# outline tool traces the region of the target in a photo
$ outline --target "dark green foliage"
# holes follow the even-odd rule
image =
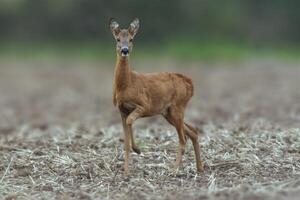
[[[217,38],[229,39],[238,41],[251,42],[255,44],[277,44],[295,42],[300,42],[300,12],[297,11],[300,6],[299,1],[293,0],[282,1],[276,0],[246,0],[242,1],[234,0],[223,1],[209,0],[211,1],[187,0],[183,1],[177,0],[153,0],[149,1],[133,0],[124,1],[108,0],[21,0],[17,1],[0,1],[0,40],[37,41],[41,40],[58,41],[68,40],[71,41],[82,41],[93,40],[105,41],[111,37],[107,25],[109,17],[114,17],[119,21],[122,27],[128,27],[129,21],[136,17],[140,17],[142,27],[140,36],[144,42],[165,41],[170,37],[174,38],[183,35],[192,35],[201,39],[210,38],[210,39]]]

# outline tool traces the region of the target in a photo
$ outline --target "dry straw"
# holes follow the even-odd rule
[[[124,177],[122,169],[123,157],[122,143],[120,142],[121,126],[113,126],[103,129],[99,132],[94,132],[75,125],[69,128],[57,127],[49,128],[47,137],[35,136],[43,134],[40,132],[25,138],[21,131],[6,144],[3,140],[0,145],[2,161],[0,167],[1,171],[0,192],[1,197],[36,198],[52,199],[57,198],[75,198],[90,199],[101,198],[117,199],[126,197],[132,199],[147,199],[184,198],[188,196],[193,198],[202,197],[213,198],[217,196],[228,196],[242,197],[253,194],[267,194],[282,195],[284,191],[298,188],[300,171],[300,129],[288,129],[284,131],[271,128],[267,130],[259,127],[260,121],[245,130],[218,128],[212,124],[203,127],[204,136],[200,140],[203,160],[205,161],[206,169],[204,173],[196,173],[194,157],[191,144],[189,143],[182,168],[178,170],[172,170],[178,142],[175,131],[171,129],[163,129],[159,126],[148,129],[141,129],[137,132],[138,137],[137,141],[142,150],[142,155],[132,154],[133,169],[131,177]],[[40,130],[28,130],[34,132]]]

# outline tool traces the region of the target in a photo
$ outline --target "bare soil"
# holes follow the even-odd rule
[[[268,61],[249,61],[230,64],[226,63],[209,64],[176,62],[165,60],[153,62],[136,62],[136,70],[141,72],[168,71],[181,72],[193,78],[195,85],[195,94],[186,112],[186,119],[197,127],[200,133],[201,154],[205,164],[205,170],[202,174],[196,172],[193,150],[189,141],[182,167],[178,170],[173,170],[178,144],[177,134],[173,128],[160,117],[141,119],[135,125],[134,132],[138,145],[142,151],[141,156],[131,152],[131,175],[127,177],[123,175],[123,136],[119,114],[112,104],[112,89],[113,63],[90,63],[65,61],[37,62],[27,62],[23,63],[10,61],[0,62],[0,199],[248,199],[298,199],[300,192],[300,68],[297,64]]]

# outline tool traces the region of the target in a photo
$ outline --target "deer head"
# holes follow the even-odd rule
[[[134,37],[138,31],[139,27],[139,19],[135,18],[131,23],[128,29],[120,29],[119,25],[114,19],[110,19],[110,28],[114,37],[116,41],[116,50],[118,55],[124,57],[130,56],[129,55],[132,50],[133,45],[133,41]]]

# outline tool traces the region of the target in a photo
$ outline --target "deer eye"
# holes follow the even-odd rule
[[[117,38],[117,42],[120,42],[120,38]]]
[[[132,42],[133,40],[131,37],[129,41]]]

